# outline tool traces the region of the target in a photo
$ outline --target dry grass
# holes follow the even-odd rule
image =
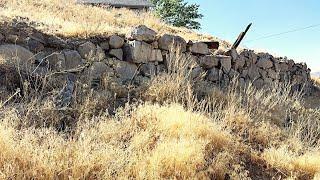
[[[317,87],[320,87],[320,78],[318,77],[312,77],[312,79]]]
[[[108,35],[116,33],[119,34],[126,34],[130,31],[132,27],[142,24],[146,25],[151,28],[155,29],[159,34],[170,33],[176,34],[181,36],[188,40],[204,40],[217,39],[211,36],[199,34],[185,28],[177,28],[166,24],[150,12],[136,12],[125,9],[112,9],[114,8],[105,9],[97,7],[76,4],[74,0],[39,0],[35,1],[27,0],[0,0],[0,16],[2,19],[7,21],[15,18],[18,16],[26,18],[31,22],[35,22],[40,26],[36,26],[36,28],[47,33],[69,37],[85,37],[101,35]]]
[[[280,87],[268,92],[264,90],[256,90],[251,86],[239,90],[236,85],[230,87],[228,91],[213,90],[202,99],[197,98],[197,90],[195,82],[190,79],[190,61],[176,54],[171,54],[171,60],[169,64],[169,73],[165,73],[153,78],[144,93],[143,99],[150,102],[141,102],[137,104],[127,104],[124,108],[119,108],[114,116],[110,116],[105,110],[111,105],[101,102],[112,102],[106,95],[97,96],[91,93],[76,96],[80,99],[69,110],[59,111],[53,105],[51,97],[39,98],[36,92],[29,91],[28,97],[21,101],[19,106],[11,101],[1,108],[0,119],[0,178],[7,179],[51,179],[55,178],[64,179],[72,178],[77,179],[127,179],[131,178],[142,179],[205,179],[212,178],[223,179],[227,177],[234,179],[269,179],[273,178],[304,179],[316,179],[320,172],[320,113],[318,109],[307,109],[303,106],[301,97],[297,94],[292,96],[286,87]],[[57,127],[64,121],[70,129],[62,130]],[[156,93],[162,95],[157,98]]]

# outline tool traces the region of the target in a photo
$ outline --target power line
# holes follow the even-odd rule
[[[294,29],[287,31],[279,33],[267,35],[268,36],[263,36],[259,38],[251,40],[245,41],[246,42],[250,42],[259,40],[264,39],[270,38],[272,37],[279,36],[281,35],[290,33],[304,30],[314,28],[320,26],[320,24],[315,24],[313,25],[312,25],[300,28]]]

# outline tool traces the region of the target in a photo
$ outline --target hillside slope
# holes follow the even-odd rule
[[[269,89],[257,89],[251,84],[241,87],[230,79],[230,87],[219,88],[206,81],[198,81],[191,78],[190,61],[178,51],[168,52],[172,59],[166,61],[167,71],[150,77],[143,86],[135,87],[131,79],[126,83],[115,81],[104,73],[100,89],[91,89],[91,85],[76,80],[70,106],[61,109],[56,102],[63,89],[68,89],[68,83],[64,86],[64,78],[55,78],[53,73],[38,79],[29,76],[25,81],[16,83],[22,89],[0,87],[0,179],[242,179],[320,179],[320,105],[318,101],[310,101],[319,99],[319,91],[312,96],[306,98],[298,92],[293,92],[288,85],[279,85]],[[144,24],[156,30],[161,34],[170,33],[179,35],[187,39],[198,40],[211,40],[216,38],[202,35],[182,28],[170,27],[148,12],[139,14],[123,9],[104,9],[74,4],[72,1],[56,0],[1,0],[0,5],[2,23],[26,22],[39,31],[55,36],[67,38],[88,38],[111,35],[115,33],[127,34],[133,26]],[[11,69],[6,69],[5,59],[0,60],[0,83],[8,83],[10,77],[24,76]],[[114,60],[107,59],[112,66],[118,67]],[[97,60],[88,58],[89,63]],[[206,74],[199,74],[199,79]],[[66,81],[73,79],[68,76]],[[136,70],[130,73],[135,75]]]

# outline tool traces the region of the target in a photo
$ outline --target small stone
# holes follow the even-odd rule
[[[142,74],[143,75],[149,77],[155,76],[156,74],[156,67],[154,63],[145,63],[147,64],[142,64],[140,68],[140,70]]]
[[[259,59],[256,64],[257,66],[261,68],[266,69],[273,67],[273,62],[269,59],[268,59],[262,58],[264,59]]]
[[[193,44],[190,48],[190,52],[194,53],[195,54],[200,54],[205,55],[209,54],[209,52],[208,45],[204,43],[200,42],[197,42]]]
[[[28,46],[31,51],[36,53],[41,51],[44,50],[45,47],[44,46],[42,43],[36,40],[30,39],[27,43]]]
[[[116,60],[114,66],[115,71],[117,76],[122,80],[131,80],[135,74],[137,70],[137,66],[135,64],[128,62],[124,61]]]
[[[208,73],[207,79],[210,81],[214,82],[219,80],[219,69],[215,68],[213,68],[209,70]]]
[[[263,79],[259,78],[257,79],[255,79],[252,84],[252,85],[258,89],[261,89],[263,87],[264,83]]]
[[[225,56],[219,55],[221,56],[217,56],[217,57],[219,60],[222,68],[225,73],[229,73],[229,72],[231,68],[231,64],[232,58],[229,56]]]
[[[51,70],[61,71],[65,69],[66,64],[65,63],[65,58],[64,54],[60,53],[53,53],[47,57],[47,61]]]
[[[115,57],[120,60],[123,60],[123,53],[122,49],[112,49],[109,51],[109,55],[111,55],[111,57]]]
[[[215,57],[218,55],[213,56],[215,55],[207,55],[205,56],[204,56],[199,59],[199,63],[200,67],[201,67],[205,69],[210,69],[216,66],[218,66],[219,62],[219,59]]]
[[[136,27],[132,30],[130,37],[132,39],[140,41],[151,42],[155,40],[156,38],[157,33],[153,30],[144,25],[140,25]]]
[[[162,62],[163,61],[163,57],[161,52],[162,51],[158,49],[154,49],[151,51],[151,55],[150,60],[152,62],[156,62],[154,61],[158,62]]]
[[[96,48],[95,44],[94,44],[91,42],[87,42],[83,44],[78,47],[78,51],[82,58],[86,59],[90,59],[95,56],[96,52]]]
[[[259,78],[260,76],[258,68],[254,65],[252,65],[248,70],[248,74],[249,78],[253,81]]]
[[[202,74],[204,74],[204,72],[202,68],[198,66],[198,67],[193,68],[190,75],[192,80],[193,79],[201,78]]]
[[[77,68],[83,65],[85,63],[82,60],[82,59],[79,53],[77,52],[79,51],[72,50],[68,50],[63,52],[65,56],[65,59],[66,69],[72,69]]]
[[[121,48],[124,44],[124,39],[116,35],[112,35],[109,39],[109,43],[110,47],[116,49]]]
[[[105,51],[110,49],[109,43],[107,42],[102,42],[101,41],[100,46],[104,51],[105,49]]]
[[[114,71],[111,68],[104,63],[102,62],[93,62],[92,66],[90,68],[90,75],[91,79],[101,79],[102,76],[105,72],[110,71],[108,72]]]
[[[272,79],[276,80],[280,79],[280,77],[278,73],[274,70],[272,69],[268,69],[268,77],[270,77]]]
[[[96,57],[95,57],[97,61],[103,61],[106,57],[106,55],[103,49],[99,46],[97,46],[96,51]]]
[[[178,47],[181,52],[185,52],[186,50],[187,43],[186,42],[182,37],[178,36],[176,36],[165,34],[158,40],[159,46],[160,49],[165,50],[172,50],[172,48],[174,48],[173,50],[177,49]]]
[[[124,48],[125,60],[128,61],[136,63],[146,63],[150,61],[152,50],[152,46],[142,41],[134,41],[132,42]]]

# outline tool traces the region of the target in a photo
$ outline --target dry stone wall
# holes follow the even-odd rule
[[[83,73],[90,81],[92,86],[98,86],[103,76],[107,74],[114,77],[115,81],[120,84],[132,80],[134,76],[138,82],[142,83],[149,80],[153,76],[166,71],[166,66],[168,55],[170,51],[180,51],[187,61],[192,61],[191,74],[194,79],[205,73],[204,80],[223,87],[228,86],[232,79],[238,80],[240,87],[250,83],[259,88],[269,87],[279,83],[292,83],[292,90],[302,90],[307,94],[311,92],[312,82],[310,76],[310,71],[305,63],[296,63],[291,59],[274,57],[267,53],[256,53],[251,50],[242,50],[238,52],[235,50],[224,51],[220,49],[218,42],[187,42],[182,37],[167,34],[160,36],[153,30],[143,25],[133,28],[129,35],[125,36],[113,35],[108,37],[104,37],[87,39],[74,39],[70,41],[45,35],[38,32],[31,32],[22,35],[14,31],[0,31],[0,65],[9,65],[18,62],[22,65],[22,70],[35,74],[45,74],[49,72],[65,72],[63,71]],[[1,76],[4,77],[3,71]]]

